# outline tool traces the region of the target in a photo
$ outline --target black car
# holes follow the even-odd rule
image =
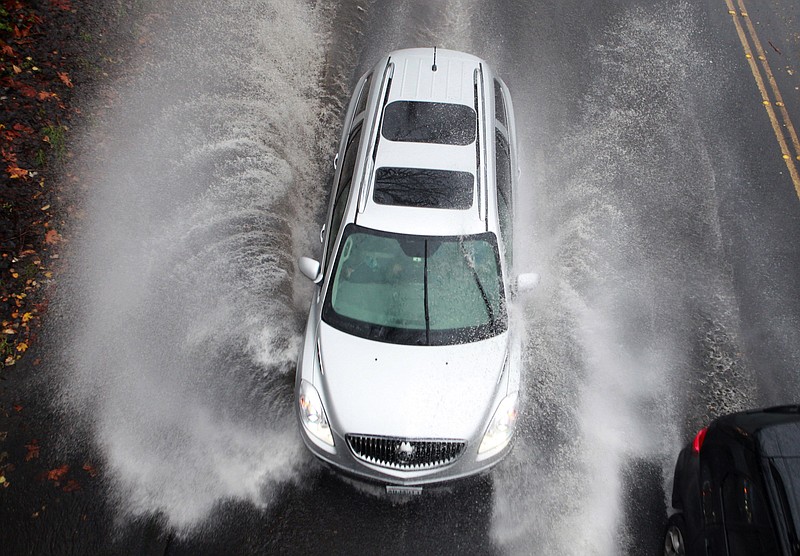
[[[697,433],[693,441],[681,451],[676,465],[672,498],[673,512],[668,521],[664,542],[664,555],[800,555],[798,532],[800,528],[800,406],[782,406],[732,414],[717,419]]]

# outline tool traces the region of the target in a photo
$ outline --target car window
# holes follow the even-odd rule
[[[499,81],[495,78],[494,82],[495,102],[495,117],[503,126],[507,127],[507,120],[505,104],[501,86]]]
[[[382,167],[376,171],[373,199],[378,204],[415,207],[451,209],[468,209],[473,205],[475,175],[468,172],[429,169]]]
[[[354,117],[363,112],[366,108],[371,83],[372,73],[366,79],[364,84],[361,90],[359,98],[356,109],[354,113]]]
[[[352,179],[357,158],[358,148],[360,144],[362,126],[359,124],[350,136],[342,165],[342,168],[339,183],[344,184]]]
[[[496,180],[498,192],[498,207],[501,231],[506,249],[507,262],[510,267],[513,257],[513,207],[512,184],[512,172],[509,146],[507,140],[500,131],[496,129]]]
[[[339,182],[335,195],[333,211],[331,219],[331,224],[328,231],[328,242],[326,256],[326,261],[330,260],[331,252],[340,228],[350,192],[361,136],[362,126],[358,125],[356,129],[352,132],[350,136],[342,165]]]
[[[348,333],[374,340],[403,344],[440,345],[470,342],[499,334],[508,327],[498,261],[496,238],[490,233],[461,237],[424,237],[375,231],[350,224],[346,230],[323,309],[323,321]]]
[[[755,554],[778,554],[779,550],[768,508],[762,494],[760,484],[747,477],[737,473],[731,473],[724,480],[722,489],[725,527],[730,554],[743,556]]]
[[[382,126],[382,136],[391,141],[461,145],[469,145],[476,141],[477,115],[473,108],[466,105],[436,102],[396,101],[386,105]]]

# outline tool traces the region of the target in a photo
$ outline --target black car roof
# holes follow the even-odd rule
[[[737,438],[751,449],[756,450],[763,456],[770,457],[800,457],[800,406],[793,405],[789,406],[780,406],[731,414],[718,418],[713,424]]]
[[[800,457],[800,416],[797,416],[798,420],[790,421],[782,421],[760,428],[756,435],[761,451],[761,455],[767,457]]]

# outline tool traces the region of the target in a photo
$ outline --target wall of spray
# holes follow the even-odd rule
[[[602,554],[647,552],[634,525],[636,508],[643,506],[641,484],[651,480],[668,494],[675,458],[684,437],[687,393],[696,390],[709,415],[742,408],[753,395],[753,377],[732,362],[738,324],[731,277],[726,269],[717,216],[717,184],[694,103],[698,83],[705,83],[714,68],[697,47],[697,12],[681,2],[664,19],[661,9],[636,8],[619,15],[606,27],[594,30],[598,38],[590,57],[592,79],[569,132],[559,140],[555,159],[527,161],[525,191],[530,245],[522,257],[543,273],[542,287],[526,305],[528,402],[520,439],[510,460],[495,472],[494,534],[498,544],[515,553]],[[524,143],[542,141],[530,123],[540,119],[541,106],[522,103],[518,110]],[[704,342],[724,360],[714,386],[699,377],[707,371],[696,346]]]
[[[331,119],[339,119],[339,109],[329,91],[335,78],[325,64],[331,14],[301,1],[238,1],[221,3],[199,0],[178,5],[154,2],[145,8],[154,30],[151,57],[134,64],[140,72],[121,91],[109,118],[84,132],[82,164],[89,168],[94,183],[86,194],[87,219],[74,246],[70,274],[61,288],[64,350],[68,355],[58,399],[69,414],[83,418],[94,444],[99,445],[105,461],[110,492],[123,512],[134,516],[157,514],[169,525],[181,530],[202,523],[213,508],[227,499],[245,499],[259,506],[271,502],[277,484],[296,478],[308,460],[298,436],[291,408],[294,363],[304,316],[295,301],[295,294],[306,303],[310,287],[294,279],[295,256],[310,252],[328,190],[329,163],[321,164],[320,152],[330,152],[335,142]]]

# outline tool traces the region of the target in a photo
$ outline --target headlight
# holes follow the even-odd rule
[[[517,407],[517,394],[515,393],[502,400],[490,422],[477,453],[482,454],[492,451],[498,451],[509,443],[513,435],[516,421],[518,416]]]
[[[308,382],[304,380],[301,383],[298,401],[300,408],[301,421],[308,432],[321,441],[331,446],[335,446],[327,418],[320,398],[316,389]]]

